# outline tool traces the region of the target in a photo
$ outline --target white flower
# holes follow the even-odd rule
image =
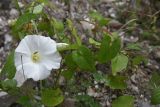
[[[61,57],[57,50],[57,43],[49,37],[46,37],[38,35],[29,35],[22,39],[15,51],[15,64],[17,71],[14,78],[15,79],[17,80],[18,86],[21,86],[24,82],[26,79],[31,78],[35,81],[42,80],[46,78],[50,75],[52,69],[59,69],[60,67]]]

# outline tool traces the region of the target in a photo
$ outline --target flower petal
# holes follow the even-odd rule
[[[56,52],[57,50],[56,42],[49,37],[39,36],[39,52],[44,55]]]
[[[15,58],[14,63],[15,61],[15,66],[17,67],[23,64],[32,62],[30,55],[25,54],[21,53],[15,52]]]
[[[29,54],[31,53],[29,48],[27,44],[25,39],[22,39],[15,51],[16,52],[26,54],[30,55]]]
[[[22,66],[19,72],[22,72],[20,73],[24,74],[25,78],[31,78],[35,81],[42,80],[48,77],[49,76],[51,71],[50,71],[43,65],[32,63],[27,63],[23,65],[23,69]]]
[[[35,68],[34,73],[33,71],[34,75],[33,73],[34,76],[31,78],[35,81],[41,80],[45,79],[50,75],[51,71],[47,69],[44,65],[39,65],[41,64],[35,66]]]
[[[17,71],[14,78],[17,82],[17,87],[19,87],[23,85],[23,84],[26,80],[26,79],[22,73],[18,71]]]
[[[60,67],[60,63],[62,58],[58,52],[57,52],[43,56],[41,63],[46,66],[47,69],[50,70],[55,69],[59,69]]]

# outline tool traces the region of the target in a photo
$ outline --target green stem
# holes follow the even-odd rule
[[[58,88],[58,84],[59,80],[62,70],[59,70],[58,75],[57,73],[57,77],[55,81],[55,88]]]
[[[40,93],[42,93],[43,87],[43,82],[44,81],[40,80]]]

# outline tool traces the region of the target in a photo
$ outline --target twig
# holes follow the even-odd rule
[[[121,27],[118,31],[118,32],[122,29],[124,28],[129,24],[137,20],[138,19],[133,19],[129,21]]]

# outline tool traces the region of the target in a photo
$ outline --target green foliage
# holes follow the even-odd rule
[[[79,48],[79,49],[73,52],[72,55],[73,60],[77,65],[78,67],[85,70],[90,70],[88,71],[94,72],[96,70],[95,65],[94,58],[92,53],[89,48],[85,47],[86,46],[82,46],[80,47]]]
[[[73,76],[74,75],[74,71],[70,70],[66,70],[68,71],[63,71],[62,74],[67,80],[70,80]]]
[[[32,20],[35,20],[37,17],[37,15],[32,13],[24,13],[23,15],[18,18],[14,26],[13,30],[16,31],[17,31],[23,27],[23,25],[28,23]]]
[[[54,18],[53,18],[51,22],[52,23],[54,27],[57,32],[62,32],[64,30],[64,26],[62,22]]]
[[[97,23],[101,26],[104,26],[108,24],[110,20],[104,17],[99,13],[95,11],[91,11],[89,14],[89,16],[93,19],[95,20],[93,21],[99,22]]]
[[[31,103],[30,98],[27,96],[23,96],[19,98],[17,102],[25,107],[31,107],[32,106]]]
[[[160,74],[156,72],[155,71],[152,75],[152,77],[150,81],[150,84],[149,84],[151,87],[150,86],[151,90],[151,103],[155,105],[160,104]]]
[[[32,98],[31,98],[28,96],[20,96],[17,101],[17,104],[18,102],[21,106],[26,107],[40,107],[42,104],[39,102],[38,102]]]
[[[5,64],[1,72],[1,75],[5,75],[8,77],[6,78],[12,79],[14,77],[16,70],[14,63],[14,51],[12,51],[8,56]]]
[[[106,81],[106,76],[96,72],[96,73],[93,74],[94,80],[98,82],[106,82],[107,80]]]
[[[139,44],[135,43],[131,43],[127,45],[127,49],[132,50],[139,50],[137,51],[141,50],[141,48]]]
[[[113,89],[123,89],[127,88],[127,85],[125,81],[126,79],[126,77],[117,75],[118,76],[114,76],[110,75],[108,76],[107,77],[105,83],[106,86],[108,86]]]
[[[72,57],[72,54],[69,54],[65,56],[65,64],[67,65],[68,69],[73,70],[74,70],[78,67],[77,66]]]
[[[100,46],[102,44],[96,41],[92,38],[89,38],[89,43],[95,45],[96,46]]]
[[[46,32],[50,35],[54,35],[53,28],[50,22],[46,19],[46,21],[42,21],[38,23],[37,27],[40,31],[45,32]]]
[[[134,100],[133,96],[132,96],[124,95],[126,96],[121,96],[117,98],[117,99],[112,102],[112,107],[134,107]]]
[[[35,0],[40,3],[49,4],[49,0]]]
[[[132,61],[133,65],[138,65],[142,63],[143,62],[146,64],[148,62],[146,58],[143,56],[137,56],[133,58]]]
[[[151,103],[155,105],[160,104],[160,88],[158,87],[159,88],[155,88],[152,90],[151,97]]]
[[[150,84],[151,88],[153,88],[160,87],[160,74],[158,72],[154,72],[152,75],[151,79],[150,80]]]
[[[80,46],[82,44],[81,41],[80,37],[79,37],[75,28],[73,25],[72,21],[69,19],[67,19],[67,23],[68,27],[75,39],[78,46],[79,45]]]
[[[112,74],[114,75],[118,74],[116,73],[119,72],[123,70],[124,69],[126,69],[128,62],[128,57],[122,54],[118,54],[113,60],[112,58],[112,66],[111,64],[112,68]]]
[[[115,75],[117,76],[109,75],[108,76],[97,73],[94,73],[93,76],[95,81],[102,83],[103,83],[107,86],[108,86],[112,89],[126,89],[127,87],[127,86],[126,82],[125,82],[127,78],[125,76]]]
[[[108,62],[109,61],[113,58],[119,53],[121,45],[121,42],[119,38],[114,38],[113,42],[111,39],[112,39],[109,35],[105,34],[103,39],[101,43],[100,49],[98,53],[98,60],[102,63]]]
[[[6,90],[15,89],[17,84],[16,85],[16,81],[13,79],[10,79],[6,80],[1,82],[1,83],[4,90]]]
[[[42,103],[47,106],[52,106],[53,107],[58,105],[63,102],[64,98],[64,95],[63,97],[62,93],[60,89],[45,89],[43,90],[42,91]]]
[[[77,107],[101,107],[100,104],[91,97],[87,95],[80,95],[75,98],[79,101],[78,102]]]

